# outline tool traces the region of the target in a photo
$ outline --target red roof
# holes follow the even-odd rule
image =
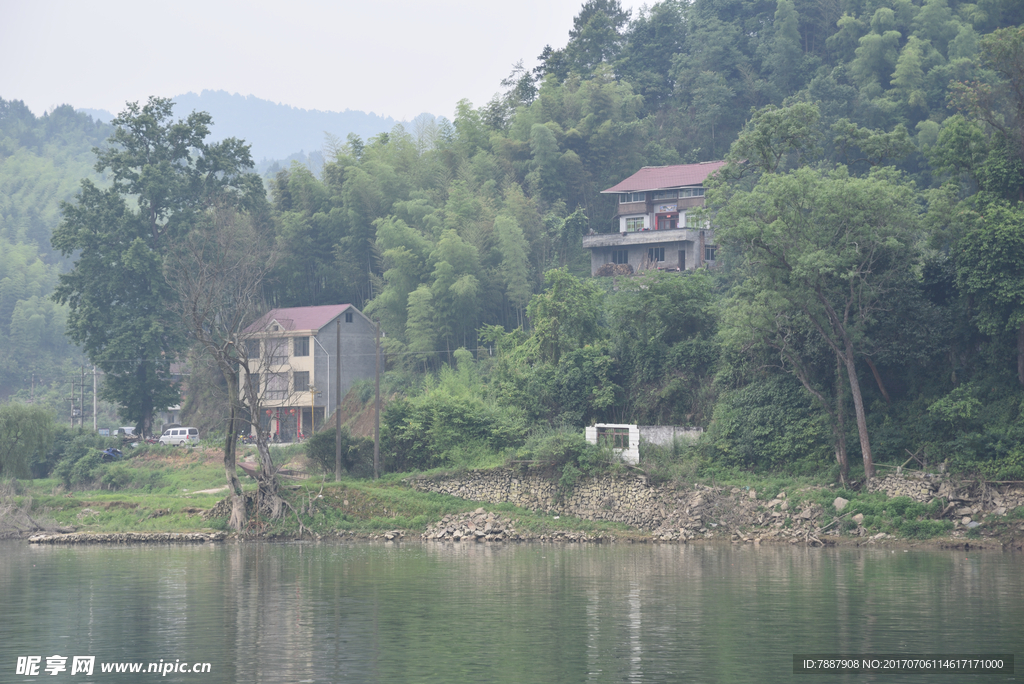
[[[650,191],[700,185],[710,176],[718,170],[726,165],[726,161],[712,161],[694,164],[652,167],[644,167],[634,174],[612,187],[601,192],[603,193],[617,193]]]
[[[284,331],[303,330],[319,330],[342,313],[351,308],[355,308],[350,304],[341,304],[307,307],[274,308],[245,329],[244,333],[252,333],[264,331],[272,322],[278,323]]]

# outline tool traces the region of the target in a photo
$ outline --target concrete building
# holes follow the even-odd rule
[[[595,444],[609,444],[614,452],[625,462],[636,466],[639,462],[639,449],[640,433],[637,425],[627,424],[612,424],[598,423],[593,426],[585,427],[585,437],[588,442]]]
[[[724,160],[694,164],[644,168],[602,193],[615,195],[618,200],[616,216],[617,232],[583,236],[583,247],[591,251],[592,275],[608,275],[654,269],[683,271],[713,264],[717,258],[713,232],[699,210],[704,207],[704,181],[725,165]]]
[[[356,380],[373,378],[375,373],[375,324],[351,304],[272,309],[243,332],[244,351],[262,394],[261,423],[278,441],[293,441],[300,432],[308,436],[328,419]],[[341,383],[337,384],[336,375],[340,365]],[[340,351],[336,344],[340,325]]]

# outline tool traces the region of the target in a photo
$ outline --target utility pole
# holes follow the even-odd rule
[[[336,373],[336,404],[335,408],[336,424],[336,458],[335,481],[341,480],[342,459],[341,422],[340,406],[342,394],[341,393],[341,314],[339,314],[336,323],[336,350],[337,354]]]
[[[84,428],[84,421],[85,417],[84,410],[85,405],[84,400],[85,381],[84,378],[84,363],[81,367],[80,392],[80,406],[81,412],[80,419],[79,423],[81,428]]]
[[[374,437],[374,480],[378,479],[380,466],[379,449],[380,439],[379,435],[380,429],[380,411],[381,407],[380,394],[380,367],[381,363],[380,352],[380,325],[378,320],[375,325],[376,364],[375,365],[375,414]]]
[[[97,432],[97,427],[98,399],[97,394],[97,376],[96,367],[94,364],[93,369],[93,431]]]

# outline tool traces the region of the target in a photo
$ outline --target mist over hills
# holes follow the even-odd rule
[[[380,133],[388,131],[399,123],[409,123],[372,113],[349,110],[336,112],[302,109],[261,99],[222,91],[204,90],[198,94],[191,92],[170,98],[176,103],[175,112],[179,117],[196,110],[209,112],[213,118],[212,139],[217,140],[232,136],[243,139],[252,146],[252,154],[258,168],[270,166],[271,162],[296,159],[305,163],[308,153],[324,149],[325,132],[344,140],[349,133],[353,133],[365,140]],[[108,123],[115,114],[106,111],[82,108],[77,110]],[[429,114],[421,114],[427,117],[434,118]]]

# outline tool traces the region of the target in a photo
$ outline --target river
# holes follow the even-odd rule
[[[0,543],[0,681],[270,683],[356,682],[363,683],[492,682],[557,684],[579,682],[886,682],[1020,681],[1021,674],[822,673],[794,675],[794,655],[967,655],[1024,653],[1024,565],[1020,554],[909,549],[818,548],[719,544],[637,545],[365,543],[237,543],[197,545],[32,546],[20,541]],[[93,675],[73,671],[74,656],[93,657]],[[141,662],[142,675],[100,671]],[[162,673],[145,672],[152,662]]]

